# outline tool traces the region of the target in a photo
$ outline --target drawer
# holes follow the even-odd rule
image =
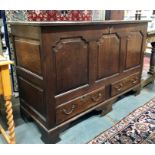
[[[137,74],[134,74],[125,78],[122,80],[116,82],[112,84],[111,89],[111,96],[114,96],[126,90],[139,83],[140,82],[140,78],[139,73],[135,73]]]
[[[83,96],[81,96],[81,97],[66,103],[58,107],[57,106],[56,113],[56,124],[58,124],[65,121],[74,116],[90,108],[99,103],[103,102],[105,99],[105,89],[103,88],[101,89],[99,89]]]

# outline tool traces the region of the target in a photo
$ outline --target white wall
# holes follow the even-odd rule
[[[148,31],[151,30],[155,30],[155,14],[154,16],[152,15],[153,11],[154,10],[142,10],[141,13],[141,20],[150,20],[153,22],[149,22],[148,27]],[[136,10],[127,10],[125,11],[125,15],[124,19],[127,20],[135,20],[135,16]]]

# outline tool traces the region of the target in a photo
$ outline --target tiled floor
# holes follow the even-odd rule
[[[95,137],[102,132],[113,126],[116,123],[140,106],[141,106],[147,102],[154,97],[155,97],[155,84],[150,84],[141,91],[140,95],[136,96],[132,94],[128,95],[116,102],[113,106],[113,110],[109,113],[103,117],[102,117],[98,114],[93,113],[93,112],[83,117],[75,123],[70,128],[66,130],[60,135],[61,139],[62,140],[58,143],[61,144],[75,144],[86,143]],[[38,129],[35,124],[31,122],[32,123],[22,123],[16,127],[16,129],[17,143],[32,144],[41,144],[43,143],[40,138],[41,135]],[[0,144],[6,143],[5,142],[1,136],[0,138]]]

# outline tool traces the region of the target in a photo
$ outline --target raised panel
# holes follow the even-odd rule
[[[17,58],[17,65],[22,67],[30,71],[39,75],[43,74],[41,72],[40,55],[40,45],[39,41],[36,41],[28,39],[24,39],[18,38],[20,39],[15,39],[16,56]]]
[[[140,65],[141,54],[142,48],[142,36],[140,32],[130,32],[130,33],[127,38],[126,54],[126,67],[124,68],[128,69],[133,67],[137,67],[135,66]]]
[[[32,108],[40,113],[41,115],[45,116],[46,112],[45,106],[43,98],[43,90],[37,86],[29,82],[21,77],[20,76],[18,80],[20,92],[20,97],[27,105],[28,106]]]
[[[120,49],[120,40],[116,34],[111,34],[109,35],[103,35],[98,42],[98,55],[97,62],[98,60],[97,67],[97,80],[114,74],[118,72],[119,72],[119,67]]]
[[[22,25],[12,25],[11,33],[16,36],[21,37],[35,39],[39,40],[40,38],[40,27],[36,26],[24,25],[20,26]]]
[[[84,39],[80,38],[70,38],[68,39],[61,39],[54,48],[55,57],[56,73],[56,82],[57,94],[73,89],[86,84],[88,83],[88,68],[89,64],[88,51],[88,47],[87,43]]]

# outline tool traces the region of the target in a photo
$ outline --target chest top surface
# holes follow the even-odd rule
[[[27,22],[21,21],[9,21],[8,24],[15,25],[25,25],[40,26],[62,26],[71,25],[69,26],[78,25],[102,25],[117,24],[127,24],[146,23],[150,21],[148,20],[143,20],[139,21],[131,20],[108,20],[106,21],[61,21],[45,22],[39,22],[25,21]]]

